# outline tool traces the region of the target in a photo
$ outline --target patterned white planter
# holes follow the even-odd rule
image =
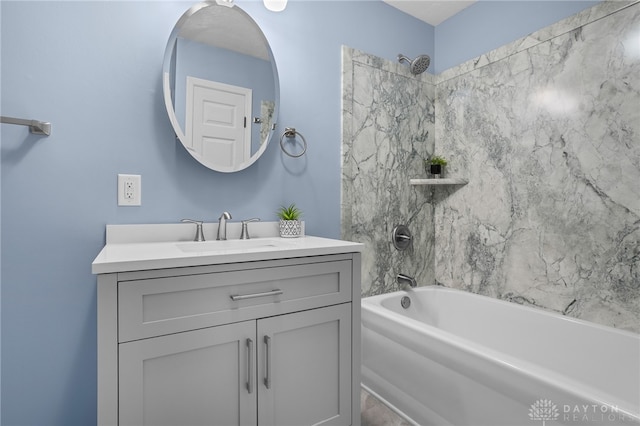
[[[298,220],[280,220],[279,225],[279,232],[281,237],[286,238],[296,238],[301,236],[302,231],[301,222]]]

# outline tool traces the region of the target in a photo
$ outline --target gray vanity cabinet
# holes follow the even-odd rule
[[[350,304],[341,304],[334,306],[269,318],[258,321],[258,338],[260,343],[258,353],[258,425],[351,425],[351,359]],[[270,342],[268,346],[264,344],[265,338]]]
[[[250,394],[243,388],[241,380],[247,381],[248,355],[244,343],[250,338],[255,340],[255,323],[250,321],[170,335],[121,344],[119,351],[119,423],[123,425],[209,425],[213,424],[236,425],[256,424],[255,394]]]
[[[349,253],[301,258],[107,274],[98,276],[98,423],[102,425],[307,425],[359,425],[359,393],[359,290],[360,253]]]

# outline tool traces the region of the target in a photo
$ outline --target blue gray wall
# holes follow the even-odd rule
[[[308,233],[330,237],[339,237],[340,163],[340,50],[344,43],[393,59],[400,50],[413,55],[433,45],[433,28],[380,2],[291,2],[284,13],[270,13],[258,2],[242,2],[242,7],[257,21],[272,44],[281,79],[281,113],[277,134],[294,125],[309,141],[308,155],[296,161],[281,154],[277,143],[268,148],[264,157],[249,169],[232,175],[213,172],[200,165],[176,142],[164,109],[161,85],[161,69],[166,42],[174,24],[191,3],[182,1],[134,2],[1,2],[2,114],[51,121],[54,133],[46,138],[30,135],[27,128],[2,124],[2,421],[4,425],[90,425],[96,421],[96,279],[91,273],[90,264],[103,245],[106,223],[166,223],[189,217],[214,221],[224,209],[231,212],[235,220],[256,216],[274,221],[277,206],[294,201],[304,210]],[[116,201],[116,177],[118,173],[142,174],[142,207],[118,207]]]
[[[298,161],[284,156],[274,143],[254,166],[236,174],[221,174],[203,168],[176,142],[162,103],[161,68],[166,41],[175,22],[191,4],[183,1],[97,2],[1,1],[1,114],[52,121],[53,135],[45,138],[29,134],[25,127],[1,125],[1,207],[2,425],[93,425],[96,412],[96,306],[95,279],[89,265],[104,243],[104,226],[108,223],[165,223],[188,217],[214,221],[222,210],[229,210],[236,219],[259,216],[268,221],[278,205],[295,201],[305,212],[308,233],[330,237],[340,236],[340,72],[341,44],[392,60],[401,52],[411,57],[424,52],[433,56],[437,46],[434,28],[405,15],[379,1],[291,1],[283,14],[268,13],[258,1],[239,3],[260,24],[271,43],[281,78],[281,112],[277,134],[292,125],[304,134],[310,146],[307,155]],[[142,207],[116,207],[116,175],[120,173],[142,174]],[[494,34],[505,34],[527,22],[542,28],[527,11],[482,32],[482,38],[471,32],[469,42],[455,48],[475,57],[474,42]],[[464,32],[468,21],[446,21],[452,32]],[[559,6],[549,11],[556,20],[566,16]]]

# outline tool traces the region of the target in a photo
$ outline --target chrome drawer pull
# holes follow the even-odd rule
[[[254,382],[253,373],[253,357],[254,359],[253,350],[253,340],[249,338],[246,340],[248,352],[248,374],[247,389],[249,394],[253,393],[253,380]]]
[[[255,298],[270,296],[278,295],[283,294],[283,291],[279,289],[274,289],[274,290],[266,292],[249,294],[245,295],[231,295],[230,297],[233,301],[237,301]]]
[[[266,354],[265,352],[266,360],[266,374],[264,380],[264,384],[267,390],[271,388],[271,337],[264,335],[264,342],[266,346]]]

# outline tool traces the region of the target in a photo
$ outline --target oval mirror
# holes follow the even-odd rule
[[[279,85],[276,64],[267,40],[259,27],[248,14],[235,5],[228,6],[211,2],[204,2],[195,5],[184,13],[175,26],[168,41],[163,63],[163,89],[166,109],[177,137],[190,154],[198,161],[210,169],[222,172],[233,172],[243,170],[255,162],[266,149],[274,131],[279,107]]]

